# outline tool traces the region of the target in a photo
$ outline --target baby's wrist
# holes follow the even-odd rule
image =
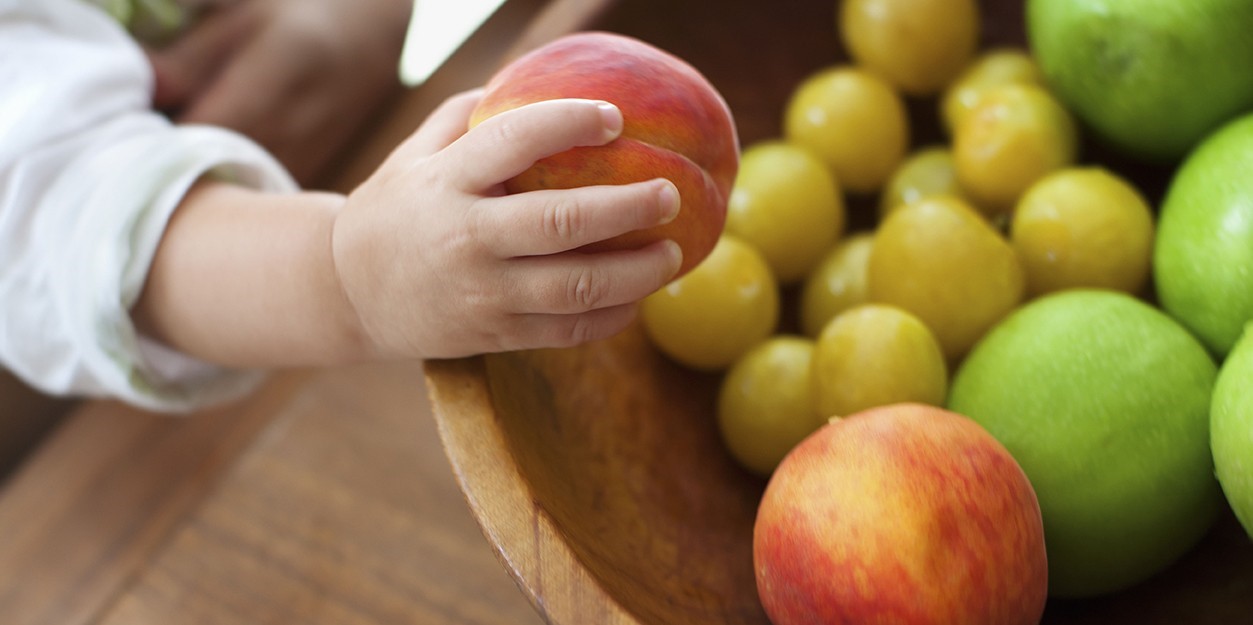
[[[352,210],[345,207],[334,218],[327,238],[330,272],[335,289],[327,295],[341,334],[347,338],[345,344],[350,354],[347,360],[360,361],[393,359],[403,355],[400,350],[383,339],[377,325],[376,303],[370,300],[380,293],[378,263],[380,240],[368,234],[368,224],[363,224],[356,216],[346,214]],[[361,226],[367,226],[364,232]]]

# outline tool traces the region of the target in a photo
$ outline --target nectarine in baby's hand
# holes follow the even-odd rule
[[[620,137],[605,145],[576,147],[542,159],[504,184],[508,193],[602,185],[618,185],[665,177],[676,185],[682,202],[679,216],[670,223],[622,235],[584,247],[588,251],[636,248],[661,239],[676,240],[684,254],[679,276],[691,269],[712,250],[724,226],[727,202],[739,163],[738,139],[729,108],[714,87],[697,70],[679,58],[637,39],[605,32],[589,32],[566,36],[523,56],[506,66],[488,82],[483,98],[469,119],[472,127],[504,111],[547,99],[576,98],[607,101],[620,108],[625,123]]]

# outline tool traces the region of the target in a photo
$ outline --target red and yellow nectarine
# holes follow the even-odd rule
[[[587,247],[591,251],[633,248],[666,238],[674,239],[684,251],[679,276],[689,271],[712,250],[725,223],[727,201],[738,168],[739,144],[731,113],[723,98],[701,73],[681,59],[635,38],[603,32],[588,32],[566,36],[526,54],[501,69],[486,85],[484,96],[470,118],[471,127],[498,113],[539,101],[563,98],[582,98],[608,101],[620,108],[625,122],[621,136],[605,146],[577,147],[543,159],[505,184],[507,192],[638,182],[660,177],[669,179],[678,189],[682,206],[678,217],[668,224],[630,233]]]
[[[966,625],[1035,625],[1041,619],[1047,594],[1047,571],[1042,521],[1036,496],[1025,474],[1007,450],[973,420],[939,408],[918,404],[893,404],[831,421],[795,447],[775,470],[764,494],[754,529],[754,559],[759,595],[774,625],[815,625],[848,623]]]

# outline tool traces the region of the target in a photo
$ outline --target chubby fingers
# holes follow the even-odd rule
[[[539,160],[575,147],[603,145],[619,136],[623,127],[622,114],[616,106],[603,101],[578,99],[560,99],[533,103],[500,113],[480,123],[441,153],[445,166],[455,173],[455,179],[465,192],[479,192],[495,186],[523,172]]]
[[[591,341],[609,338],[626,328],[637,315],[638,307],[632,303],[618,306],[608,307],[579,314],[557,315],[538,314],[520,315],[514,318],[509,333],[514,338],[499,347],[509,350],[541,348],[560,348],[571,347]]]
[[[483,88],[476,88],[453,95],[441,103],[422,123],[396,152],[406,158],[420,158],[432,155],[447,147],[465,133],[471,113],[482,98]]]
[[[510,312],[501,318],[493,333],[491,351],[539,348],[567,347],[612,336],[626,327],[635,318],[638,301],[660,288],[673,277],[681,263],[681,252],[674,242],[666,240],[633,250],[587,254],[572,252],[551,256],[513,259],[501,277],[503,286],[500,294],[502,309]]]
[[[639,183],[537,191],[480,200],[474,215],[480,240],[502,258],[560,253],[636,230],[650,228],[670,222],[678,215],[680,208],[679,194],[673,183],[665,179],[655,179]]]
[[[571,252],[554,255],[519,258],[508,263],[503,279],[507,295],[513,302],[510,308],[517,313],[565,314],[578,314],[637,302],[663,286],[677,273],[682,261],[682,253],[678,245],[670,240],[662,240],[637,249],[591,253]]]

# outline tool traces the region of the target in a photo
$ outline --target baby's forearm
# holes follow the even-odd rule
[[[225,184],[206,182],[193,189],[173,216],[155,258],[143,292],[131,313],[141,333],[198,358],[225,366],[266,367],[318,365],[355,361],[368,354],[354,311],[340,288],[332,254],[331,237],[333,222],[345,198],[328,193],[267,194]]]
[[[540,159],[574,147],[602,145],[614,139],[623,128],[620,111],[605,102],[555,99],[497,115],[467,132],[468,117],[479,96],[474,91],[449,100],[347,197],[322,193],[266,194],[218,183],[204,182],[188,194],[168,225],[143,292],[132,314],[141,332],[187,354],[222,365],[244,367],[307,366],[386,358],[446,358],[516,349],[564,347],[611,336],[631,323],[637,302],[668,282],[682,265],[682,252],[674,241],[658,241],[635,248],[588,252],[588,245],[672,221],[680,211],[679,192],[669,180],[650,180],[630,184],[503,194],[503,183]]]

